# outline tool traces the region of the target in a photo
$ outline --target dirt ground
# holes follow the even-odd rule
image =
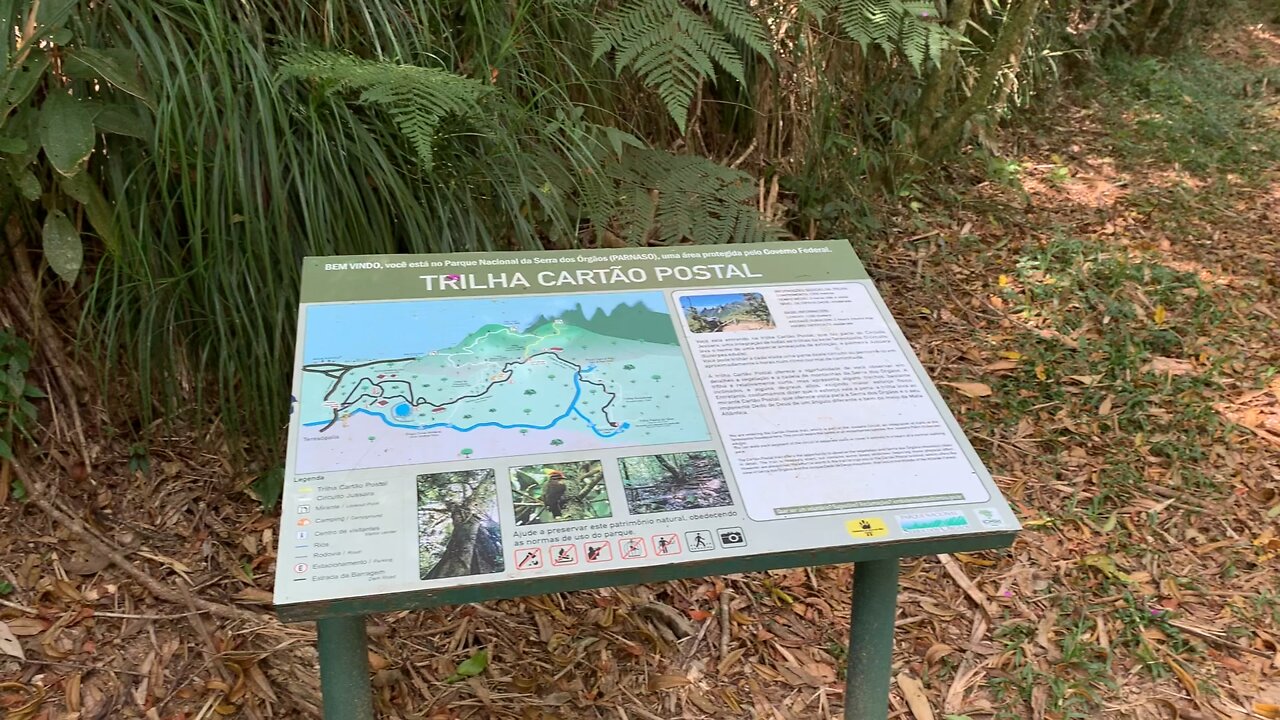
[[[888,231],[856,245],[916,350],[949,402],[1026,526],[1011,550],[903,561],[891,717],[919,720],[1006,718],[1280,718],[1280,374],[1280,164],[1264,145],[1280,133],[1280,28],[1256,24],[1232,32],[1205,51],[1204,66],[1241,82],[1227,88],[1189,78],[1185,91],[1148,84],[1144,95],[1068,97],[1031,130],[1002,135],[998,155],[1017,162],[983,174],[978,161],[956,165],[953,196],[901,209]],[[63,440],[28,456],[23,471],[45,506],[11,497],[0,506],[0,618],[27,658],[0,656],[0,706],[7,720],[317,718],[318,691],[313,627],[277,623],[269,608],[277,519],[260,512],[245,476],[232,472],[216,434],[190,432],[161,438],[142,455],[109,434],[86,407],[88,468],[64,412],[51,432]],[[839,717],[852,568],[823,567],[564,594],[374,617],[370,624],[377,707],[386,718],[806,718]],[[74,520],[156,583],[152,587],[90,551]],[[483,648],[492,660],[479,675],[447,683],[459,665]],[[1245,125],[1223,121],[1221,107],[1244,108]],[[1206,129],[1204,138],[1169,124],[1175,116]]]

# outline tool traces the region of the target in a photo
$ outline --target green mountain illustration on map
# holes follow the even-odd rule
[[[516,445],[523,453],[565,451],[614,444],[659,444],[705,438],[707,434],[669,314],[652,310],[644,303],[632,303],[586,315],[580,306],[554,315],[536,314],[525,326],[483,323],[459,342],[412,357],[387,358],[358,363],[320,362],[305,365],[301,402],[304,440],[336,436],[394,443],[412,431],[438,431],[457,440],[454,445],[389,449],[388,453],[411,463],[509,455]],[[321,453],[330,452],[330,444],[307,443]],[[316,466],[332,469],[339,458]],[[303,459],[300,469],[311,467]]]

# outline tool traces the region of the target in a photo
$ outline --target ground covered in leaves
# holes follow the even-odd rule
[[[891,233],[857,244],[907,334],[1000,483],[1027,527],[1010,551],[904,561],[891,717],[921,720],[952,718],[1278,718],[1280,706],[1280,289],[1280,27],[1241,27],[1201,52],[1104,68],[1087,97],[1066,98],[1031,131],[1005,133],[990,160],[972,159],[945,200],[923,196],[891,218]],[[0,707],[8,720],[134,718],[166,719],[319,717],[313,629],[276,623],[268,609],[276,519],[257,513],[247,478],[234,474],[209,436],[172,437],[141,453],[103,430],[89,433],[87,469],[76,451],[41,450],[26,471],[59,492],[48,500],[170,590],[168,602],[97,556],[49,512],[10,496],[0,506]],[[852,569],[829,567],[601,590],[377,617],[370,622],[378,708],[386,718],[838,718]],[[53,430],[74,446],[65,415]]]

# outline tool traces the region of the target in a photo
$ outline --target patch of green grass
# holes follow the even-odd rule
[[[1039,450],[1049,456],[1080,444],[1081,436],[1108,436],[1107,460],[1099,491],[1082,510],[1092,514],[1106,510],[1109,489],[1118,491],[1118,500],[1145,481],[1132,463],[1138,448],[1171,461],[1194,462],[1205,458],[1204,443],[1226,430],[1213,411],[1207,395],[1218,387],[1213,363],[1203,361],[1199,338],[1224,319],[1222,311],[1193,274],[1177,271],[1145,257],[1131,257],[1085,241],[1060,238],[1023,256],[1000,292],[1008,312],[1026,328],[1005,349],[1020,353],[1019,367],[996,380],[996,401],[973,411],[977,422],[1014,425],[1031,416],[1050,431],[1039,434]],[[1195,373],[1167,374],[1149,365],[1157,357],[1195,364]],[[1057,419],[1070,416],[1074,423],[1064,424]]]
[[[1044,705],[1062,720],[1083,720],[1096,717],[1101,693],[1115,689],[1110,653],[1091,638],[1094,621],[1085,608],[1063,600],[1056,609],[1059,615],[1050,633],[1045,637],[1038,637],[1039,630],[1029,622],[1011,623],[995,631],[994,637],[1011,656],[1008,672],[990,677],[990,687],[999,706],[996,716],[999,720],[1022,720],[1024,707],[1036,703],[1033,699],[1037,689],[1044,694]],[[1052,650],[1044,645],[1046,639]]]
[[[1224,63],[1193,50],[1167,58],[1112,57],[1102,63],[1102,104],[1110,119],[1114,149],[1123,157],[1138,161],[1155,161],[1177,164],[1195,173],[1231,171],[1244,172],[1268,167],[1280,159],[1280,137],[1267,126],[1264,84],[1280,84],[1280,72],[1275,69],[1256,69]]]

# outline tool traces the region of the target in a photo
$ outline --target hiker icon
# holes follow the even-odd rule
[[[715,549],[712,533],[706,530],[693,531],[685,532],[686,544],[690,552],[701,552],[710,551]]]

